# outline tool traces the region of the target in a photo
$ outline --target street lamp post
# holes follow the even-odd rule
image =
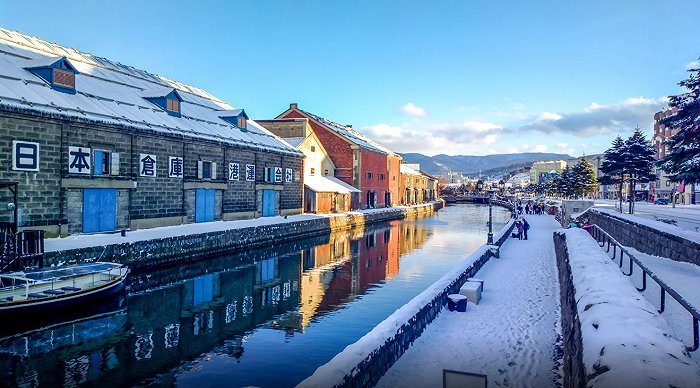
[[[487,244],[492,246],[493,242],[492,219],[492,207],[491,198],[490,194],[488,198],[489,212],[489,216],[488,227],[489,229],[487,237]],[[484,181],[480,180],[477,183],[477,188],[480,192],[483,188],[483,182]]]

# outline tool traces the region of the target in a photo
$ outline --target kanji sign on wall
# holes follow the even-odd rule
[[[237,181],[239,180],[239,172],[240,174],[239,168],[239,164],[237,163],[229,163],[229,175],[228,179],[230,180]]]
[[[140,154],[139,161],[139,170],[140,176],[155,177],[157,176],[156,171],[156,162],[157,160],[156,155],[150,154]]]
[[[283,180],[283,176],[282,167],[274,167],[274,182],[277,183],[282,183]]]
[[[39,143],[20,141],[13,141],[12,152],[12,169],[22,171],[39,171]]]
[[[69,173],[86,174],[90,174],[91,170],[91,148],[81,147],[69,146]]]
[[[246,181],[255,181],[255,165],[246,164]]]
[[[169,156],[169,177],[174,178],[182,178],[184,173],[183,164],[183,158],[179,157],[175,157]]]

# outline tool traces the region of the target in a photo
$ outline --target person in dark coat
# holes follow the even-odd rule
[[[530,226],[528,222],[524,219],[523,218],[523,223],[522,228],[524,236],[524,238],[522,239],[527,240],[528,238],[528,231]]]

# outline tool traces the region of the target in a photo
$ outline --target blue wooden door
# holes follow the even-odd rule
[[[215,189],[197,189],[195,193],[195,222],[206,222],[214,220],[215,208]]]
[[[265,217],[270,216],[274,216],[276,212],[276,190],[263,190],[262,211],[262,216]]]
[[[116,189],[84,189],[83,208],[83,232],[88,233],[106,231],[111,231],[116,229]]]
[[[195,306],[203,304],[209,302],[213,300],[213,275],[209,274],[193,279],[193,305]]]

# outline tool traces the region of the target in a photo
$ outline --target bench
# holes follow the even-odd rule
[[[469,301],[474,304],[478,304],[480,300],[483,289],[483,280],[477,279],[468,279],[460,289],[459,294],[466,296]]]
[[[81,288],[69,286],[63,286],[65,287],[61,287],[61,290],[72,292],[79,291],[81,290]]]

